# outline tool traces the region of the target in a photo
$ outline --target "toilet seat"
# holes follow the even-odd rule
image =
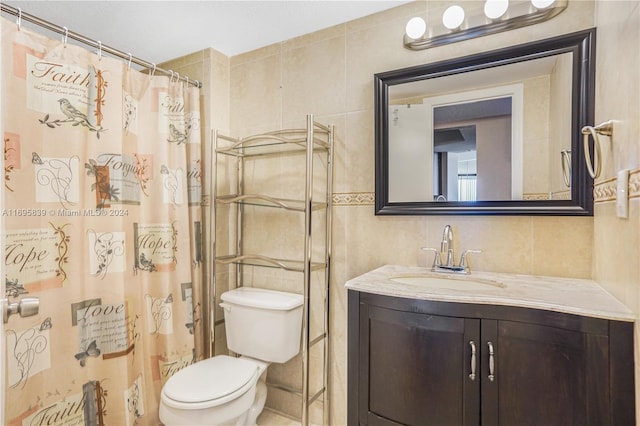
[[[260,373],[259,365],[251,361],[241,358],[237,358],[224,355],[220,355],[193,364],[179,371],[168,380],[163,388],[161,397],[165,404],[170,407],[188,410],[197,410],[217,406],[236,399],[245,393],[255,385]]]

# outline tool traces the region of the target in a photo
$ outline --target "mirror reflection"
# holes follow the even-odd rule
[[[569,52],[552,56],[495,67],[388,86],[388,197],[390,203],[421,202],[536,200],[571,200],[570,171],[566,159],[571,150],[573,53]]]

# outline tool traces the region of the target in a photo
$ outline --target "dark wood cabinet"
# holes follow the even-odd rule
[[[594,426],[635,424],[633,353],[633,324],[525,308],[438,302],[390,297],[349,290],[349,350],[348,417],[350,425],[484,425],[533,425],[550,426],[559,425]]]

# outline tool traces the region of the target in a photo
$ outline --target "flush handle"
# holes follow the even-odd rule
[[[17,302],[9,303],[7,299],[0,299],[1,304],[1,308],[3,312],[3,322],[7,323],[10,316],[17,313],[22,317],[26,317],[31,316],[38,314],[39,310],[39,299],[34,297],[26,297]]]
[[[475,381],[476,375],[476,346],[474,341],[469,341],[469,344],[471,348],[471,373],[469,374],[469,378],[473,381]]]
[[[489,373],[488,377],[489,381],[493,382],[495,379],[494,371],[495,367],[494,354],[494,350],[492,342],[488,342],[489,358]]]

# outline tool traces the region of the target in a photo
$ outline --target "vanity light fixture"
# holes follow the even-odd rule
[[[447,8],[441,17],[442,21],[428,25],[422,17],[413,17],[407,24],[404,39],[404,46],[411,50],[421,50],[491,34],[518,28],[543,22],[556,16],[567,7],[568,0],[486,0],[482,11],[466,11],[461,5],[453,5]]]
[[[412,17],[408,22],[405,29],[407,36],[413,39],[417,39],[422,38],[426,31],[426,23],[424,19],[420,17]]]
[[[446,9],[442,17],[442,22],[444,26],[450,30],[455,30],[459,28],[464,21],[465,15],[464,9],[460,6],[454,5]]]
[[[509,0],[486,0],[484,7],[484,13],[487,18],[491,20],[496,20],[502,17],[506,12],[509,6]]]
[[[536,8],[539,9],[544,9],[552,5],[555,1],[556,0],[531,0],[532,5]]]

